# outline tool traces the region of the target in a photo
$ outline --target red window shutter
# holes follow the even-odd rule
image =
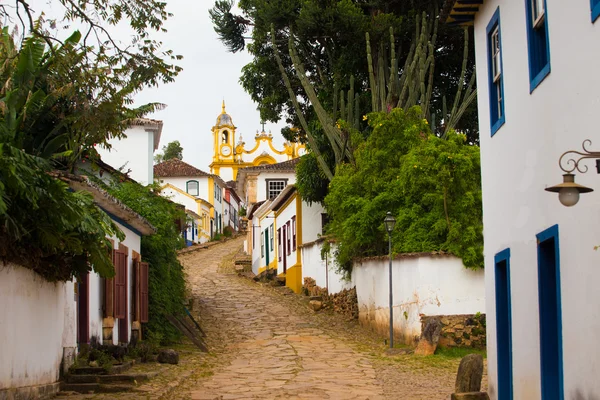
[[[292,232],[293,238],[292,243],[293,247],[293,251],[296,251],[297,244],[296,239],[296,216],[293,216],[292,219]]]
[[[140,272],[139,276],[140,278],[140,322],[144,323],[148,322],[149,318],[149,264],[141,261],[139,270]]]
[[[281,239],[281,228],[279,228],[278,231],[278,258],[280,262],[282,260],[282,256]]]
[[[289,220],[286,224],[287,230],[287,254],[290,255],[291,253],[291,236],[292,236],[290,227],[290,223]]]
[[[122,319],[126,318],[127,308],[127,253],[117,251],[115,254],[115,276],[114,280],[115,284],[114,294],[115,318]]]

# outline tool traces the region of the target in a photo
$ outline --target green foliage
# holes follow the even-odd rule
[[[227,226],[223,228],[223,236],[228,238],[233,236],[233,228],[231,226]]]
[[[124,237],[106,214],[96,207],[89,193],[71,191],[55,170],[69,168],[75,160],[98,140],[106,140],[96,135],[90,124],[90,132],[80,132],[81,120],[76,119],[78,94],[63,71],[82,55],[73,48],[81,36],[77,32],[52,52],[46,50],[43,40],[29,37],[18,50],[7,29],[1,31],[0,44],[0,259],[11,261],[32,269],[50,281],[68,280],[92,269],[102,276],[112,276],[114,272],[106,236]]]
[[[344,270],[350,271],[352,262],[357,257],[382,255],[387,254],[387,234],[383,226],[383,220],[388,210],[398,219],[393,235],[393,252],[400,253],[415,252],[446,251],[462,258],[464,265],[469,268],[483,267],[483,254],[482,217],[479,148],[466,144],[465,136],[450,131],[446,141],[431,134],[426,120],[421,119],[421,110],[416,106],[406,112],[400,109],[394,109],[389,113],[372,113],[368,115],[368,122],[373,131],[369,137],[357,146],[355,165],[347,164],[338,166],[336,175],[331,182],[325,204],[331,219],[328,230],[338,241],[337,261]]]
[[[155,337],[160,336],[164,343],[170,343],[180,339],[180,332],[167,322],[165,315],[178,315],[184,312],[183,305],[185,298],[185,280],[183,268],[177,258],[177,250],[184,247],[184,242],[175,222],[179,220],[184,220],[185,216],[183,212],[177,209],[174,203],[158,194],[159,189],[158,184],[144,187],[134,182],[115,182],[108,191],[146,219],[157,228],[157,233],[149,236],[143,236],[141,242],[142,260],[149,263],[149,321],[146,327]]]
[[[183,158],[183,149],[179,141],[175,140],[162,147],[162,154],[158,152],[155,156],[155,162],[158,163],[176,158],[182,160]]]
[[[314,153],[309,153],[303,156],[302,156],[296,168],[296,182],[295,184],[300,194],[301,198],[309,203],[322,203],[327,193],[329,181],[320,168],[318,162]]]

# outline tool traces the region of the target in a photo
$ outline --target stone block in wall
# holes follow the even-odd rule
[[[438,346],[443,347],[463,347],[486,348],[486,319],[485,314],[477,314],[446,315],[428,316],[421,316],[421,325],[423,330],[428,321],[433,318],[439,319],[442,325]]]

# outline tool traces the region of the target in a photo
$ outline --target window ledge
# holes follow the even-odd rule
[[[501,116],[503,117],[501,118],[494,123],[491,127],[491,136],[494,136],[497,131],[504,125],[505,121],[505,116]]]
[[[592,23],[594,23],[596,20],[600,15],[600,2],[599,2],[593,6],[591,12]]]
[[[550,63],[548,63],[530,82],[530,93],[532,93],[549,74],[550,72]]]

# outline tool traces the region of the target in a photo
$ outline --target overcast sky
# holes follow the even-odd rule
[[[227,112],[231,115],[237,128],[236,142],[241,132],[248,148],[253,144],[256,130],[261,128],[259,114],[249,95],[245,92],[239,83],[241,68],[252,59],[247,52],[228,53],[223,44],[219,41],[210,21],[208,11],[214,4],[213,0],[188,1],[182,0],[168,0],[168,10],[175,15],[167,23],[168,33],[160,37],[163,41],[166,48],[172,49],[174,53],[183,55],[184,59],[179,64],[183,69],[173,84],[163,85],[156,89],[146,89],[135,98],[137,103],[160,102],[168,104],[167,108],[148,117],[159,119],[164,121],[160,147],[174,140],[179,140],[184,150],[183,157],[185,161],[205,171],[212,160],[212,135],[211,131],[221,110],[221,101],[225,99]],[[274,141],[280,148],[283,142],[280,131],[284,123],[266,124],[265,131],[272,130]]]
[[[214,0],[167,0],[167,10],[175,15],[166,22],[167,34],[152,33],[152,37],[163,41],[165,50],[169,49],[185,58],[177,63],[183,69],[174,82],[157,88],[148,88],[136,96],[136,105],[152,102],[159,102],[167,104],[167,109],[147,116],[164,122],[159,150],[170,141],[179,140],[184,149],[183,160],[207,172],[212,159],[212,129],[220,112],[223,99],[237,129],[236,136],[236,144],[241,132],[248,148],[253,148],[255,131],[261,128],[260,117],[255,105],[239,83],[242,67],[251,61],[251,57],[247,52],[229,53],[217,37],[209,17],[208,11],[214,4]],[[47,18],[56,18],[64,15],[64,8],[54,0],[31,0],[29,4],[33,7],[35,17],[43,10]],[[109,27],[112,37],[128,43],[131,29],[125,22],[116,27]],[[279,132],[284,125],[281,121],[279,124],[266,124],[265,131],[272,130],[276,147],[281,148],[284,140]],[[78,27],[85,32],[81,24],[70,24],[69,28],[58,35],[68,36]]]

